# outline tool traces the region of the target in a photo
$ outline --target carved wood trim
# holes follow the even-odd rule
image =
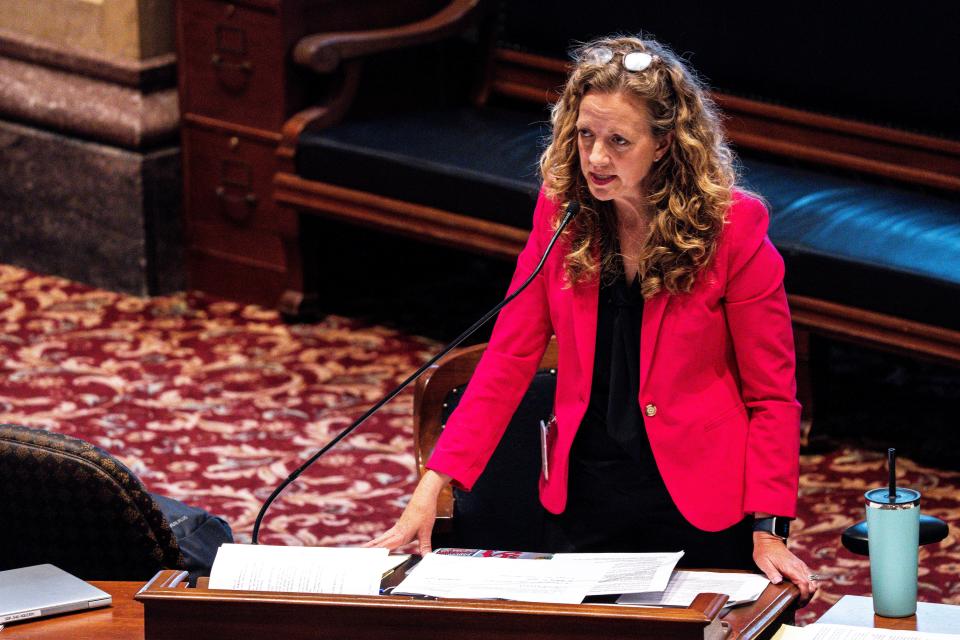
[[[568,63],[552,58],[514,51],[509,49],[498,48],[494,52],[492,89],[495,93],[540,104],[553,103],[558,98],[563,87],[565,77],[570,68]]]
[[[450,246],[472,250],[501,258],[512,259],[516,257],[526,242],[529,231],[502,224],[490,222],[425,206],[301,178],[290,173],[280,172],[274,178],[274,199],[279,203],[308,210],[315,213],[366,225],[407,236]]]
[[[378,29],[314,34],[303,38],[297,43],[293,51],[293,61],[320,73],[333,72],[344,61],[379,52],[436,41],[463,30],[475,16],[480,4],[480,0],[451,0],[449,4],[435,14],[423,20],[400,26]]]
[[[736,144],[744,148],[940,189],[960,191],[960,142],[781,106],[715,92],[711,95],[727,116],[725,123],[729,137]],[[570,65],[562,60],[500,48],[496,50],[493,90],[499,94],[540,104],[556,98]]]
[[[199,128],[223,134],[245,137],[254,141],[275,144],[279,142],[281,138],[279,133],[232,123],[225,123],[221,120],[192,113],[183,114],[183,121]]]
[[[552,77],[558,77],[562,79],[570,71],[571,63],[558,59],[499,47],[495,52],[496,59],[504,63],[513,65],[519,68],[527,68],[547,74]]]
[[[722,106],[726,112],[739,111],[748,111],[757,116],[773,120],[796,121],[808,127],[868,139],[881,139],[900,146],[912,147],[960,156],[960,142],[887,127],[800,110],[778,105],[751,100],[724,94],[714,94],[715,99],[723,100]]]
[[[913,354],[923,354],[935,360],[956,364],[960,362],[960,332],[939,327],[803,296],[788,295],[792,318],[795,325],[815,329],[819,333],[869,345],[882,345],[897,351]]]
[[[326,103],[309,108],[294,115],[283,125],[277,150],[279,172],[295,174],[295,158],[298,141],[302,133],[309,129],[325,128],[334,124],[344,117],[356,94],[360,80],[362,68],[362,60],[352,60],[345,63],[342,67],[339,81],[336,85]]]
[[[739,146],[792,158],[946,190],[960,191],[960,143],[858,122],[846,120],[714,93],[715,100],[727,116],[726,126],[730,139]]]

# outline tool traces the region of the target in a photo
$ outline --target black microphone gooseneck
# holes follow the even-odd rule
[[[324,454],[349,435],[384,405],[392,400],[412,382],[418,378],[438,360],[447,354],[470,336],[526,288],[540,272],[550,253],[564,229],[580,210],[580,203],[575,200],[568,204],[563,217],[537,266],[526,280],[513,292],[457,337],[405,380],[395,389],[386,395],[348,427],[339,433],[278,485],[263,504],[253,525],[253,544],[258,544],[260,525],[270,506],[287,486],[296,479]]]
[[[417,370],[386,395],[353,423],[340,432],[277,486],[261,507],[255,522],[252,534],[252,543],[257,544],[261,523],[268,509],[281,492],[324,454],[351,433],[384,405],[395,397],[420,376],[431,366],[475,332],[525,289],[539,273],[558,238],[571,219],[579,212],[580,203],[572,200],[566,207],[565,214],[537,266],[528,278],[511,294],[489,311]]]

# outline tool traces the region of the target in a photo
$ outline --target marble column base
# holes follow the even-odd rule
[[[99,144],[0,120],[0,262],[15,264],[40,273],[53,274],[106,289],[141,295],[161,294],[184,289],[182,224],[180,213],[180,149],[174,146],[140,152]]]
[[[134,149],[168,145],[176,141],[179,119],[176,88],[170,88],[144,93],[134,88],[32,63],[0,57],[0,114],[9,119],[32,124],[48,129],[79,135],[85,138]]]

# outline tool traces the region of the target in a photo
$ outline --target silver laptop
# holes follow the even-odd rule
[[[43,616],[107,606],[113,602],[109,594],[50,564],[44,564],[0,572],[0,625]]]

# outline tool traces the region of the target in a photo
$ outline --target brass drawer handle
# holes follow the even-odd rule
[[[239,63],[227,62],[218,54],[213,54],[211,57],[211,63],[215,68],[220,69],[236,70],[248,74],[252,73],[253,69],[251,62],[245,61]]]
[[[241,195],[230,195],[223,186],[218,186],[215,191],[221,205],[220,210],[224,216],[232,221],[239,223],[245,222],[249,220],[257,206],[258,200],[257,196],[251,192]]]

